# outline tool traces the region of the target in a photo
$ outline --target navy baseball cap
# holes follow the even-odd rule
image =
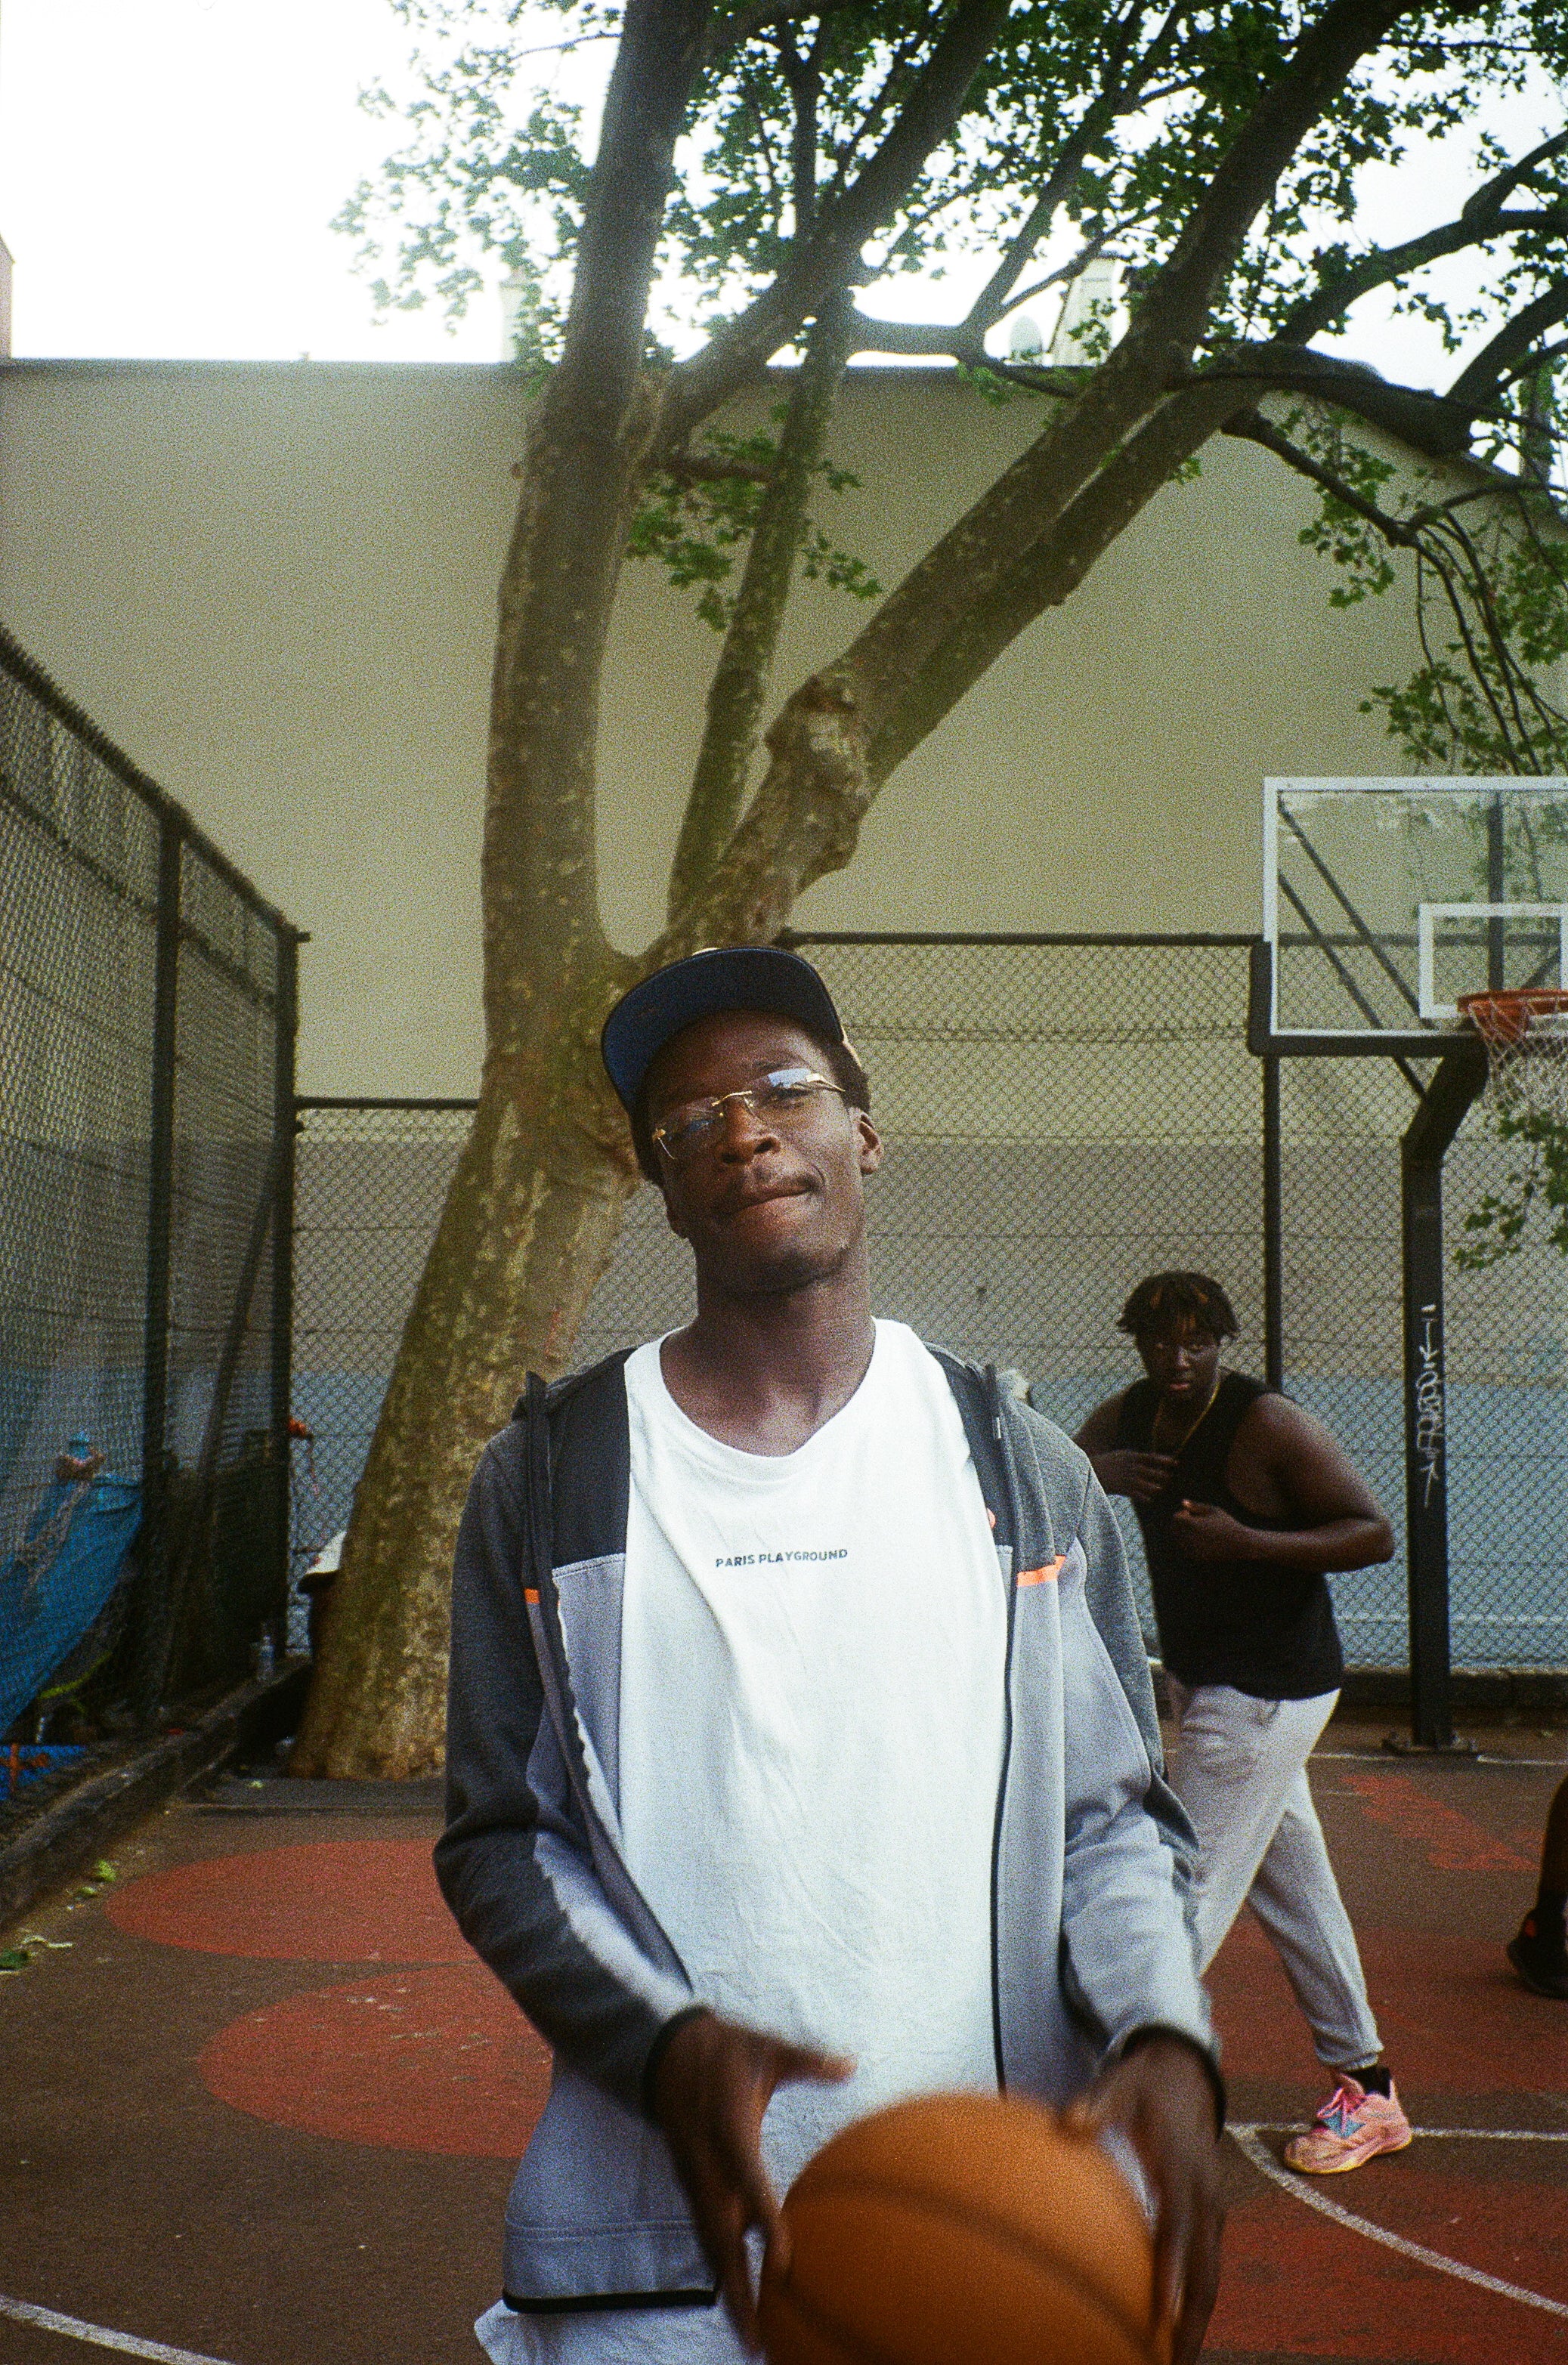
[[[636,984],[612,1007],[601,1033],[601,1057],[612,1085],[629,1114],[633,1108],[648,1070],[658,1051],[676,1035],[702,1018],[726,1012],[764,1012],[792,1019],[819,1038],[834,1045],[846,1040],[840,1018],[823,982],[810,962],[778,947],[752,947],[703,949],[661,969]]]

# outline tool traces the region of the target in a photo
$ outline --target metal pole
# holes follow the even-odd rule
[[[1450,1630],[1444,1330],[1444,1254],[1441,1178],[1445,1152],[1485,1080],[1485,1054],[1478,1040],[1459,1045],[1445,1056],[1422,1097],[1401,1142],[1407,1566],[1412,1743],[1420,1749],[1443,1750],[1453,1745],[1450,1682]]]
[[[166,1464],[177,1059],[178,983],[184,831],[178,817],[165,812],[161,823],[155,944],[143,1379],[140,1613],[132,1704],[140,1721],[149,1724],[156,1716],[166,1650],[169,1513]]]
[[[1501,791],[1493,793],[1486,801],[1487,899],[1494,903],[1505,901],[1505,844]],[[1487,923],[1487,989],[1493,992],[1503,989],[1506,984],[1505,958],[1504,921],[1494,915]]]
[[[1284,1366],[1282,1244],[1282,1178],[1281,1060],[1271,1054],[1262,1059],[1262,1193],[1263,1246],[1262,1267],[1265,1376],[1271,1387],[1282,1388]]]
[[[1404,1279],[1407,1586],[1411,1687],[1411,1738],[1421,1748],[1444,1748],[1451,1743],[1446,1458],[1446,1393],[1443,1328],[1441,1167],[1406,1156],[1402,1159]]]
[[[279,1618],[286,1616],[291,1542],[291,1450],[294,1186],[297,1122],[295,1101],[297,1015],[297,938],[293,929],[280,925],[277,933],[277,989],[275,1009],[274,1146],[278,1160],[272,1229],[271,1395],[272,1453],[275,1478],[275,1590]]]

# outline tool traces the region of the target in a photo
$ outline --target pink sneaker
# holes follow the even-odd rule
[[[1287,2166],[1303,2173],[1331,2174],[1352,2170],[1379,2153],[1401,2150],[1412,2142],[1412,2130],[1393,2087],[1388,2099],[1367,2091],[1353,2076],[1342,2072],[1335,2092],[1317,2112],[1313,2126],[1289,2142],[1282,2156]]]

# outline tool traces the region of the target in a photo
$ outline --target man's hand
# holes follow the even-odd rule
[[[1176,1456],[1121,1448],[1090,1455],[1092,1465],[1105,1493],[1125,1495],[1137,1503],[1148,1503],[1157,1498],[1169,1484],[1176,1467]]]
[[[1178,2038],[1155,2034],[1099,2077],[1085,2097],[1066,2114],[1066,2124],[1094,2133],[1115,2127],[1133,2144],[1157,2198],[1153,2330],[1168,2322],[1172,2327],[1171,2365],[1191,2365],[1197,2358],[1217,2291],[1224,2209],[1219,2194],[1219,2155],[1213,2087],[1194,2049]]]
[[[1226,1560],[1248,1560],[1257,1557],[1260,1531],[1243,1525],[1219,1507],[1182,1500],[1170,1520],[1170,1534],[1183,1557],[1201,1563]]]
[[[760,2134],[767,2106],[778,2086],[794,2081],[842,2082],[853,2073],[854,2064],[734,2024],[706,2011],[682,2023],[669,2039],[654,2073],[652,2103],[694,2214],[696,2227],[737,2332],[747,2350],[759,2351],[760,2341],[745,2236],[756,2225],[764,2236],[767,2264],[778,2274],[788,2269],[788,2236],[761,2157]]]

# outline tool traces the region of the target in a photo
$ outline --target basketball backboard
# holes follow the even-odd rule
[[[1272,999],[1268,1034],[1297,1048],[1416,1049],[1430,1038],[1434,1055],[1461,1031],[1458,997],[1490,988],[1568,984],[1568,778],[1274,779],[1264,783],[1264,935],[1271,949]]]

